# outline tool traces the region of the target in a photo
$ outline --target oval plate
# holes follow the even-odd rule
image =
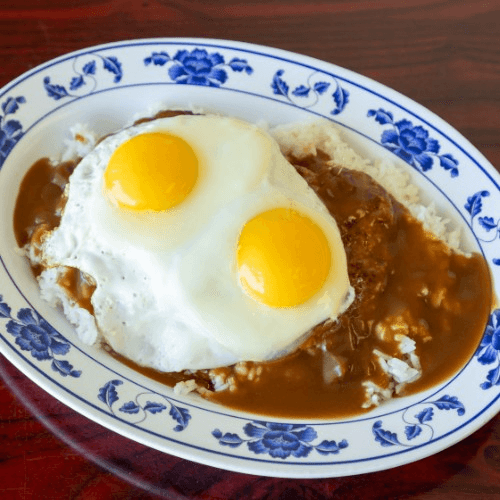
[[[456,377],[431,391],[393,401],[359,418],[335,421],[284,421],[232,411],[193,397],[177,397],[173,391],[125,367],[96,348],[83,345],[62,315],[42,301],[26,260],[18,254],[12,228],[13,207],[23,174],[36,159],[45,156],[58,158],[71,125],[85,122],[101,136],[120,128],[137,114],[147,115],[148,108],[196,106],[253,121],[263,120],[272,125],[322,116],[338,123],[347,139],[367,158],[383,158],[405,165],[427,202],[434,201],[440,211],[461,227],[465,243],[485,255],[496,283],[500,283],[499,217],[495,207],[500,206],[499,175],[483,156],[453,128],[418,104],[381,85],[349,71],[318,60],[275,49],[236,42],[198,39],[154,39],[122,42],[89,48],[45,63],[20,77],[0,90],[0,352],[49,393],[78,412],[120,434],[161,451],[220,468],[261,475],[285,477],[334,477],[387,469],[431,455],[463,439],[493,417],[500,408],[500,311],[492,313],[482,344],[468,364]]]

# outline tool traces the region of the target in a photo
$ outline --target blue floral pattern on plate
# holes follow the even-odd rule
[[[246,59],[237,58],[233,58],[226,64],[224,56],[217,52],[209,53],[204,49],[196,48],[190,51],[188,50],[179,50],[172,58],[166,51],[154,52],[143,60],[146,66],[151,64],[158,66],[164,66],[169,64],[168,75],[173,82],[180,84],[197,85],[215,87],[219,87],[226,82],[228,78],[227,69],[237,72],[244,72],[248,75],[253,74],[253,69],[248,63]]]
[[[34,310],[27,308],[19,309],[16,319],[11,316],[11,309],[9,305],[3,301],[1,294],[0,296],[0,318],[9,319],[6,325],[6,331],[15,337],[15,343],[24,351],[30,352],[31,356],[39,361],[51,360],[52,369],[64,377],[68,376],[77,378],[81,376],[81,371],[75,370],[71,364],[66,360],[60,360],[54,356],[65,356],[69,351],[71,346],[61,334],[57,331]]]
[[[500,309],[496,309],[490,316],[489,321],[486,327],[485,333],[475,354],[477,361],[483,365],[495,365],[487,374],[486,381],[479,385],[484,390],[490,389],[495,386],[500,386]]]
[[[318,75],[318,72],[311,73],[307,79],[306,84],[301,84],[297,86],[290,92],[289,84],[285,80],[283,76],[285,72],[282,68],[275,73],[271,83],[271,88],[274,94],[279,96],[283,96],[287,98],[289,102],[304,108],[311,108],[317,104],[321,96],[327,92],[331,86],[330,82],[322,80],[318,80],[313,83],[313,78]],[[334,79],[335,85],[335,89],[331,95],[333,99],[335,106],[330,112],[331,115],[337,115],[343,111],[349,101],[349,93],[345,88],[341,87],[337,79]],[[300,103],[300,100],[304,100],[310,98],[308,104]],[[292,99],[293,96],[299,99]]]
[[[43,84],[47,95],[55,100],[67,97],[77,97],[77,94],[72,93],[86,86],[91,82],[91,86],[85,90],[87,95],[95,91],[97,87],[97,82],[96,78],[97,66],[96,59],[87,62],[80,68],[76,67],[78,58],[75,58],[73,62],[73,70],[75,74],[71,79],[69,85],[69,92],[64,85],[51,83],[51,78],[47,75],[43,80]],[[123,76],[122,65],[118,58],[113,56],[103,56],[95,54],[96,58],[101,60],[103,69],[110,73],[114,76],[113,81],[116,84],[120,82]]]
[[[403,413],[401,418],[406,424],[404,431],[408,444],[400,441],[397,433],[384,429],[382,420],[377,420],[372,426],[372,432],[376,441],[382,446],[387,447],[398,445],[403,446],[414,446],[408,443],[421,435],[424,427],[430,431],[426,441],[431,441],[434,436],[434,431],[430,423],[435,417],[433,407],[427,405],[433,405],[439,410],[456,410],[458,416],[462,417],[465,413],[465,407],[456,396],[443,395],[439,400],[424,402],[425,408],[412,416],[413,421],[407,420],[409,412],[415,410],[416,405],[410,407]],[[417,444],[421,444],[420,440]]]
[[[381,144],[411,165],[417,168],[420,168],[422,172],[426,172],[433,168],[434,158],[439,159],[439,163],[441,167],[450,172],[451,177],[456,177],[459,175],[458,162],[451,154],[445,154],[439,155],[440,145],[436,139],[430,137],[428,131],[420,126],[414,126],[412,122],[406,119],[394,121],[394,117],[392,112],[379,108],[378,110],[370,109],[367,114],[368,117],[374,117],[377,122],[382,125],[391,125],[392,128],[383,132],[381,138]]]
[[[177,432],[183,431],[188,425],[191,415],[188,409],[173,404],[169,398],[155,393],[146,391],[137,394],[134,399],[123,404],[118,411],[123,414],[140,417],[134,420],[135,425],[144,422],[148,415],[152,415],[162,413],[167,407],[164,402],[170,406],[169,416],[178,423],[173,430]],[[113,406],[119,399],[116,388],[123,384],[123,380],[115,379],[108,382],[99,389],[98,399],[105,404],[114,415],[116,415]],[[161,398],[161,402],[155,401],[151,401],[149,398]],[[143,405],[141,401],[146,397],[148,398]]]
[[[483,199],[491,196],[489,190],[483,190],[477,192],[468,198],[464,207],[470,215],[470,224],[473,229],[475,229],[476,236],[482,243],[491,243],[497,240],[500,235],[500,219],[497,220],[490,216],[479,216],[483,209]],[[492,261],[494,265],[500,265],[500,258],[493,258]],[[474,228],[476,219],[479,226],[478,228]]]
[[[25,97],[21,96],[9,97],[3,102],[1,106],[3,114],[0,115],[0,170],[9,154],[18,141],[23,137],[23,128],[20,122],[16,120],[8,118],[8,115],[16,114],[20,104],[24,104],[26,101]]]
[[[301,458],[307,457],[313,449],[322,455],[337,454],[343,449],[348,448],[348,442],[344,439],[338,443],[333,440],[324,440],[320,443],[315,445],[311,443],[319,436],[312,426],[300,424],[277,423],[260,421],[253,421],[246,424],[242,430],[250,439],[245,439],[234,433],[222,433],[219,429],[215,429],[212,434],[222,446],[227,446],[231,448],[236,448],[245,443],[250,451],[256,454],[267,454],[274,458],[286,459],[290,457]]]

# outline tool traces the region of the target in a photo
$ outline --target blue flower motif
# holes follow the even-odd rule
[[[326,93],[331,84],[325,81],[318,81],[312,85],[311,79],[318,73],[314,72],[307,78],[307,85],[303,84],[297,86],[294,90],[290,92],[289,86],[283,78],[284,70],[280,68],[274,75],[271,83],[271,87],[273,94],[285,97],[294,105],[300,105],[300,99],[311,98],[307,104],[300,106],[307,109],[316,105],[322,95]],[[335,89],[331,96],[335,104],[335,108],[330,111],[333,116],[341,113],[349,102],[349,92],[345,89],[341,87],[338,81],[334,78],[335,84]],[[291,96],[298,98],[298,100],[292,100]]]
[[[434,418],[434,411],[431,406],[427,406],[418,413],[413,415],[412,420],[415,418],[416,422],[407,421],[406,417],[413,407],[406,408],[401,418],[409,425],[405,426],[404,431],[408,444],[399,440],[398,434],[384,428],[382,420],[376,421],[372,427],[372,431],[374,438],[381,446],[386,447],[399,446],[408,447],[412,446],[409,442],[421,436],[424,427],[428,428],[428,436],[427,441],[431,441],[434,437],[434,431],[433,427],[430,423]],[[434,405],[438,410],[451,411],[456,411],[459,417],[463,416],[466,411],[464,406],[456,396],[443,395],[438,400],[425,402],[426,405]]]
[[[28,308],[20,309],[17,314],[17,318],[11,318],[10,309],[6,304],[1,302],[2,298],[0,295],[0,317],[5,318],[9,318],[6,328],[7,332],[15,337],[15,343],[24,351],[29,351],[32,357],[39,361],[52,360],[52,369],[63,376],[69,376],[77,378],[81,375],[81,371],[74,370],[72,365],[67,361],[58,359],[54,356],[64,356],[70,351],[70,345],[62,335],[56,330],[35,311]]]
[[[23,135],[22,126],[19,121],[6,118],[10,114],[14,114],[19,109],[19,105],[26,102],[25,98],[22,95],[17,97],[10,97],[2,103],[1,107],[4,115],[0,115],[0,170],[7,157],[13,148]]]
[[[209,54],[205,49],[195,49],[190,52],[186,50],[178,51],[174,58],[179,64],[175,64],[169,68],[169,77],[177,83],[217,87],[226,82],[227,78],[227,73],[222,69],[216,67],[225,63],[221,54],[215,53]]]
[[[12,320],[7,323],[7,331],[16,337],[15,342],[24,350],[30,351],[32,356],[39,360],[46,360],[52,357],[51,351],[57,354],[65,355],[69,350],[69,345],[63,340],[58,332],[41,317],[36,317],[30,309],[21,309],[18,314],[19,321]]]
[[[429,137],[428,132],[420,126],[413,126],[411,121],[406,120],[402,120],[395,123],[395,129],[383,132],[381,142],[404,160],[411,164],[419,163],[424,171],[429,170],[432,166],[432,159],[428,153],[439,153],[439,145],[437,141]]]
[[[286,459],[291,456],[298,458],[307,457],[314,448],[321,455],[336,454],[348,446],[347,440],[343,440],[339,442],[324,440],[317,445],[309,444],[317,438],[317,432],[311,427],[299,424],[294,424],[254,421],[246,424],[243,429],[245,433],[250,439],[244,440],[234,433],[223,433],[217,428],[211,433],[219,442],[223,446],[235,448],[246,442],[249,450],[257,454],[267,454],[274,458]]]
[[[171,80],[178,84],[198,85],[202,86],[219,87],[227,81],[228,75],[225,68],[229,68],[233,71],[238,72],[244,72],[249,75],[254,71],[245,59],[233,58],[226,64],[223,56],[218,52],[209,53],[204,49],[196,48],[190,51],[188,50],[179,50],[172,59],[166,51],[158,52],[154,52],[143,60],[146,66],[152,64],[158,66],[163,66],[169,63],[172,63],[168,70],[168,74]]]
[[[367,114],[368,117],[374,117],[377,122],[382,125],[392,124],[392,129],[383,131],[381,138],[381,143],[388,149],[410,164],[416,167],[419,166],[423,173],[433,168],[434,158],[438,158],[440,166],[446,170],[450,171],[451,178],[459,175],[458,167],[458,161],[450,154],[439,155],[440,147],[438,141],[430,137],[428,131],[420,126],[414,126],[412,122],[405,119],[395,122],[392,113],[381,109],[376,110],[370,109]]]
[[[476,351],[475,355],[478,361],[483,365],[487,365],[496,363],[496,367],[489,371],[488,373],[486,382],[483,383],[479,386],[484,390],[500,385],[500,309],[496,309],[490,316],[484,335],[481,341],[480,345]]]
[[[151,414],[153,415],[162,413],[168,407],[162,402],[146,400],[145,404],[141,404],[141,400],[146,396],[162,397],[170,406],[169,416],[178,424],[172,429],[176,432],[183,431],[188,425],[191,418],[191,415],[188,409],[176,406],[166,397],[152,392],[143,392],[136,395],[135,400],[131,400],[125,403],[119,408],[119,412],[131,416],[139,416],[134,422],[136,424],[142,423]],[[113,415],[116,415],[113,405],[120,399],[118,395],[117,387],[123,385],[123,381],[118,379],[109,381],[100,388],[97,396],[100,401],[105,404]]]
[[[474,223],[477,219],[477,223],[476,228],[480,230],[475,234],[478,240],[485,243],[491,243],[498,239],[500,235],[500,218],[496,219],[490,216],[478,216],[483,211],[483,199],[490,196],[490,192],[486,190],[482,190],[475,193],[467,198],[467,203],[465,203],[464,207],[470,215],[470,224],[474,231]],[[493,258],[492,263],[497,266],[500,266],[500,258]]]
[[[31,351],[32,356],[39,360],[51,359],[51,354],[49,350],[56,342],[51,335],[51,328],[43,324],[27,324],[19,329],[19,334],[17,335],[16,342],[22,349]],[[11,327],[8,331],[12,334],[16,329]]]
[[[271,423],[263,423],[259,425],[249,423],[245,426],[244,431],[248,436],[257,439],[248,443],[249,449],[257,454],[264,453],[268,453],[271,457],[284,459],[292,455],[295,457],[307,457],[313,447],[304,444],[310,442],[317,438],[317,434],[312,427],[305,427],[301,425],[293,424]]]
[[[478,357],[478,361],[482,364],[490,364],[497,360],[498,355],[500,352],[500,309],[496,309],[491,315],[485,330],[485,332],[480,345],[476,352],[476,356]]]
[[[97,86],[97,81],[95,77],[97,68],[95,60],[88,61],[78,71],[76,63],[78,57],[73,61],[73,67],[76,75],[71,78],[69,85],[70,92],[62,85],[52,83],[49,76],[45,76],[43,80],[43,85],[48,96],[56,100],[68,97],[77,97],[71,93],[87,85],[90,80],[92,87],[87,89],[87,94],[93,93]],[[103,69],[115,76],[112,81],[116,84],[120,82],[123,76],[122,66],[119,60],[113,56],[103,56],[96,54],[94,55],[101,60]]]

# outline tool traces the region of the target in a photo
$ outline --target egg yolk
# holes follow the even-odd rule
[[[121,208],[139,211],[162,211],[173,207],[181,203],[191,192],[196,182],[198,175],[198,160],[192,148],[187,142],[180,138],[166,133],[157,132],[137,135],[120,145],[111,157],[104,174],[104,182],[106,194],[111,201]]]
[[[320,227],[309,218],[292,209],[284,208],[277,208],[261,213],[245,224],[239,238],[237,253],[237,261],[240,283],[247,294],[259,302],[272,307],[293,307],[305,302],[321,289],[329,273],[331,265],[331,253],[328,241]]]

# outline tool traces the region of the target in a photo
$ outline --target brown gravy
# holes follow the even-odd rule
[[[385,388],[387,377],[373,357],[373,350],[377,349],[389,355],[398,354],[398,344],[393,335],[400,332],[416,341],[423,373],[420,379],[406,386],[400,395],[407,395],[424,390],[446,380],[461,369],[472,356],[479,343],[491,310],[492,295],[489,271],[483,258],[478,253],[468,258],[449,250],[445,244],[425,231],[403,206],[364,173],[327,167],[326,158],[320,155],[316,158],[290,159],[322,200],[338,223],[346,250],[350,280],[356,291],[356,301],[336,323],[326,322],[314,328],[311,337],[295,352],[283,359],[261,365],[263,371],[255,382],[235,374],[237,390],[215,393],[211,399],[238,409],[282,417],[341,417],[360,413],[364,395],[363,381],[369,379]],[[330,352],[343,367],[345,375],[332,379],[327,368],[331,361]]]
[[[356,291],[356,301],[337,322],[326,321],[313,329],[310,337],[301,347],[287,357],[268,363],[245,363],[211,371],[233,380],[233,390],[207,393],[205,397],[230,407],[265,415],[302,418],[331,418],[359,414],[365,397],[362,382],[368,379],[385,388],[388,378],[372,355],[376,348],[390,356],[398,353],[398,343],[394,336],[401,333],[415,340],[423,372],[421,379],[405,387],[402,395],[421,391],[445,380],[461,369],[473,354],[480,340],[491,309],[492,296],[490,275],[485,260],[478,253],[468,257],[450,251],[446,245],[425,231],[406,209],[366,174],[327,166],[328,157],[320,152],[317,157],[290,160],[323,201],[339,225],[347,256],[350,280]],[[19,247],[29,242],[36,247],[45,233],[58,225],[64,204],[63,187],[76,164],[62,164],[52,168],[45,158],[34,164],[22,182],[14,216],[14,227]],[[59,282],[79,305],[92,312],[91,298],[94,288],[92,279],[69,267]],[[187,373],[162,373],[142,367],[112,352],[113,356],[145,375],[171,386],[194,377]],[[207,371],[196,372],[197,382],[209,390],[213,389]],[[343,375],[336,375],[335,367],[340,367]],[[34,268],[36,275],[42,270]]]
[[[40,238],[34,237],[34,232],[40,231],[39,236],[44,232],[52,230],[59,225],[61,214],[65,203],[63,195],[64,187],[67,183],[70,176],[76,166],[77,162],[66,162],[53,166],[47,158],[41,158],[31,167],[23,179],[20,188],[14,212],[13,222],[15,235],[18,245],[22,247],[29,243],[38,242]]]

